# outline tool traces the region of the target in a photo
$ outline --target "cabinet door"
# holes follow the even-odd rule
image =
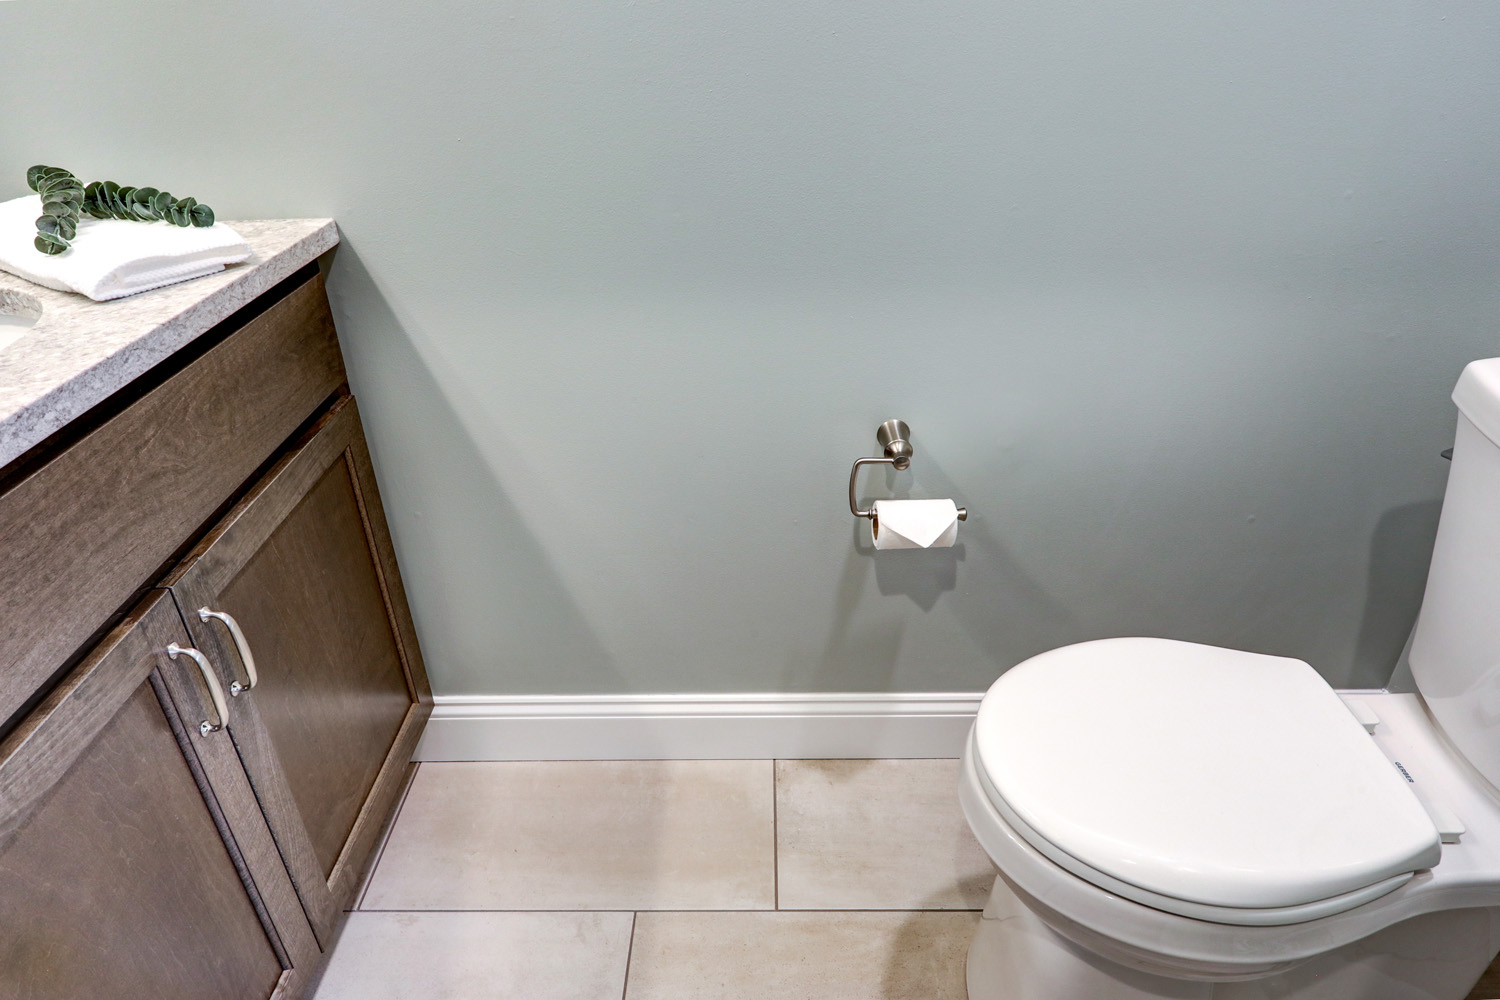
[[[252,490],[167,579],[195,641],[225,670],[224,685],[239,692],[229,699],[228,728],[239,757],[209,766],[209,781],[244,766],[318,938],[326,948],[336,917],[355,891],[369,853],[409,771],[412,753],[432,703],[389,539],[354,401],[346,396]]]
[[[190,644],[173,602],[159,593],[126,618],[0,746],[0,998],[7,1000],[76,1000],[85,997],[264,1000],[300,991],[319,959],[318,949],[247,786],[221,799],[205,793],[194,749],[200,720],[190,717],[185,727],[163,685],[163,677],[199,670],[187,655],[165,656],[168,643]],[[228,742],[222,730],[201,738]]]

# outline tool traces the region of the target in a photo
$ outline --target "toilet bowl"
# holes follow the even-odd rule
[[[1500,562],[1500,358],[1470,364],[1453,395],[1462,412],[1428,586],[1409,657],[1420,694],[1336,692],[1303,661],[1152,637],[1109,639],[1050,650],[1010,669],[986,693],[967,743],[959,795],[968,823],[1000,872],[968,955],[969,1000],[1405,1000],[1463,1000],[1500,947]]]

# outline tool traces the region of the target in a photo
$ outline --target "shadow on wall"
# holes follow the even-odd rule
[[[1356,640],[1350,687],[1379,688],[1388,684],[1417,616],[1424,593],[1442,502],[1435,499],[1395,507],[1385,512],[1378,520],[1371,541],[1365,606]]]
[[[933,610],[942,594],[953,591],[957,587],[958,564],[964,561],[967,549],[963,542],[950,548],[923,550],[900,550],[883,552],[876,558],[876,551],[867,538],[856,541],[861,556],[874,559],[877,589],[882,596],[904,595],[925,612]]]
[[[476,444],[451,400],[416,347],[411,331],[395,312],[346,238],[338,249],[330,273],[329,292],[341,330],[358,332],[361,382],[370,384],[370,400],[362,408],[375,466],[406,470],[406,477],[380,476],[392,533],[418,627],[429,675],[437,694],[488,693],[498,678],[574,674],[578,680],[560,689],[624,690],[625,681],[505,489],[484,450]],[[441,547],[434,525],[445,523],[472,526],[471,543],[454,552]],[[528,632],[526,622],[552,622],[544,636]],[[397,420],[422,432],[393,430]]]

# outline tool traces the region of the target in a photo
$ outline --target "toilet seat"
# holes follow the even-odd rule
[[[996,791],[980,766],[975,769],[975,776],[989,803],[1009,827],[1043,856],[1066,871],[1121,897],[1165,912],[1204,921],[1239,926],[1269,927],[1300,923],[1343,912],[1390,893],[1414,877],[1415,872],[1407,872],[1337,896],[1298,905],[1279,907],[1237,908],[1211,905],[1160,895],[1122,881],[1091,867],[1062,851],[1042,837],[1014,812]],[[971,734],[968,756],[972,761],[978,758]]]
[[[1016,833],[1053,863],[1107,891],[1166,912],[1218,923],[1265,926],[1298,923],[1351,909],[1395,890],[1441,858],[1438,833],[1404,779],[1324,681],[1302,661],[1160,639],[1114,639],[1063,647],[1022,663],[997,680],[980,707],[970,750],[985,796]]]

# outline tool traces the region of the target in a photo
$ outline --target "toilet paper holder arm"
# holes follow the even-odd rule
[[[857,517],[875,518],[875,511],[872,505],[869,509],[861,509],[857,506],[856,493],[856,486],[859,469],[864,465],[881,464],[896,465],[895,459],[886,457],[868,457],[856,459],[850,472],[849,489],[849,503],[852,514]]]
[[[854,516],[873,519],[876,515],[874,507],[860,509],[857,504],[856,491],[858,474],[861,466],[881,464],[890,465],[901,471],[909,467],[914,450],[908,438],[910,433],[908,425],[899,419],[892,419],[883,422],[876,431],[877,442],[883,447],[884,455],[880,457],[862,457],[855,460],[850,473],[848,494],[850,510]],[[966,520],[967,508],[958,508],[957,516],[960,521]]]

